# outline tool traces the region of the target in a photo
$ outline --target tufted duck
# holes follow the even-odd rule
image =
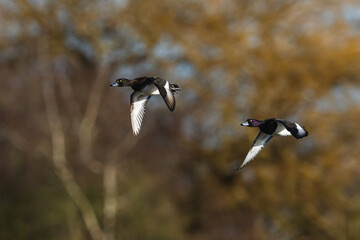
[[[138,134],[140,130],[142,121],[145,113],[145,108],[147,103],[151,96],[157,95],[161,95],[163,98],[170,111],[174,111],[175,107],[175,100],[174,93],[182,90],[178,85],[174,84],[170,84],[168,81],[158,77],[145,77],[139,77],[131,80],[124,78],[117,79],[114,83],[109,86],[116,87],[123,87],[130,86],[134,91],[131,95],[130,99],[131,107],[130,109],[131,113],[131,120],[133,132],[134,136]]]
[[[271,118],[272,119],[261,120],[253,119],[249,119],[245,122],[241,124],[242,126],[255,127],[259,127],[260,130],[251,147],[243,163],[238,169],[242,168],[256,156],[270,139],[274,136],[288,136],[292,135],[297,139],[308,136],[308,132],[304,128],[297,123],[286,120]]]

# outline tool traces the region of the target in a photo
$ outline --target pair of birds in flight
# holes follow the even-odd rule
[[[131,106],[130,110],[131,114],[131,122],[134,135],[138,135],[141,127],[142,121],[144,117],[146,105],[151,96],[161,95],[163,98],[170,111],[174,111],[175,107],[175,93],[182,91],[177,84],[171,84],[166,80],[159,77],[148,77],[144,76],[133,79],[132,80],[124,78],[117,79],[111,86],[114,87],[131,87],[134,91],[130,97],[130,102]],[[260,130],[242,164],[238,169],[242,168],[248,163],[255,158],[255,157],[272,137],[277,136],[289,136],[291,135],[298,139],[305,137],[309,134],[305,129],[297,123],[286,120],[272,118],[264,120],[250,119],[240,125],[242,126],[253,127],[259,127]]]

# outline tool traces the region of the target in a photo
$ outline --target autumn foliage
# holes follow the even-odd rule
[[[360,239],[360,78],[359,4],[355,1],[315,1],[182,0],[54,1],[15,0],[0,2],[0,154],[0,239],[193,239],[197,240],[222,239],[259,239],[268,240],[291,239]],[[179,85],[184,90],[176,96],[177,104],[174,112],[169,111],[160,97],[152,97],[139,136],[132,136],[129,108],[131,90],[127,88],[110,88],[109,84],[119,77],[133,78],[144,75],[159,76]],[[237,173],[233,168],[242,162],[257,133],[256,129],[241,127],[240,123],[251,117],[261,119],[276,117],[300,122],[308,131],[310,136],[300,140],[290,137],[273,139],[251,163]]]

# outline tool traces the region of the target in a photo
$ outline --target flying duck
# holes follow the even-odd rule
[[[249,119],[245,122],[240,124],[243,126],[252,127],[259,127],[260,130],[251,147],[243,163],[238,169],[242,168],[253,159],[254,159],[256,155],[260,152],[265,145],[272,137],[277,136],[288,136],[292,135],[297,139],[299,139],[307,136],[308,134],[304,127],[301,126],[297,123],[286,120],[271,118],[265,120]]]
[[[119,78],[112,84],[109,86],[116,87],[125,87],[130,86],[134,91],[130,97],[130,102],[131,106],[130,110],[131,114],[131,122],[134,136],[138,135],[145,112],[145,108],[147,103],[151,96],[160,95],[162,96],[164,100],[170,111],[174,111],[175,107],[175,98],[174,94],[182,89],[176,84],[172,84],[165,80],[159,77],[151,77],[143,76],[131,80],[124,78]]]

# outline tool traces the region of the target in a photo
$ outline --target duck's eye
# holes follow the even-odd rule
[[[122,80],[119,81],[122,82]]]
[[[250,120],[251,123],[253,120]]]

